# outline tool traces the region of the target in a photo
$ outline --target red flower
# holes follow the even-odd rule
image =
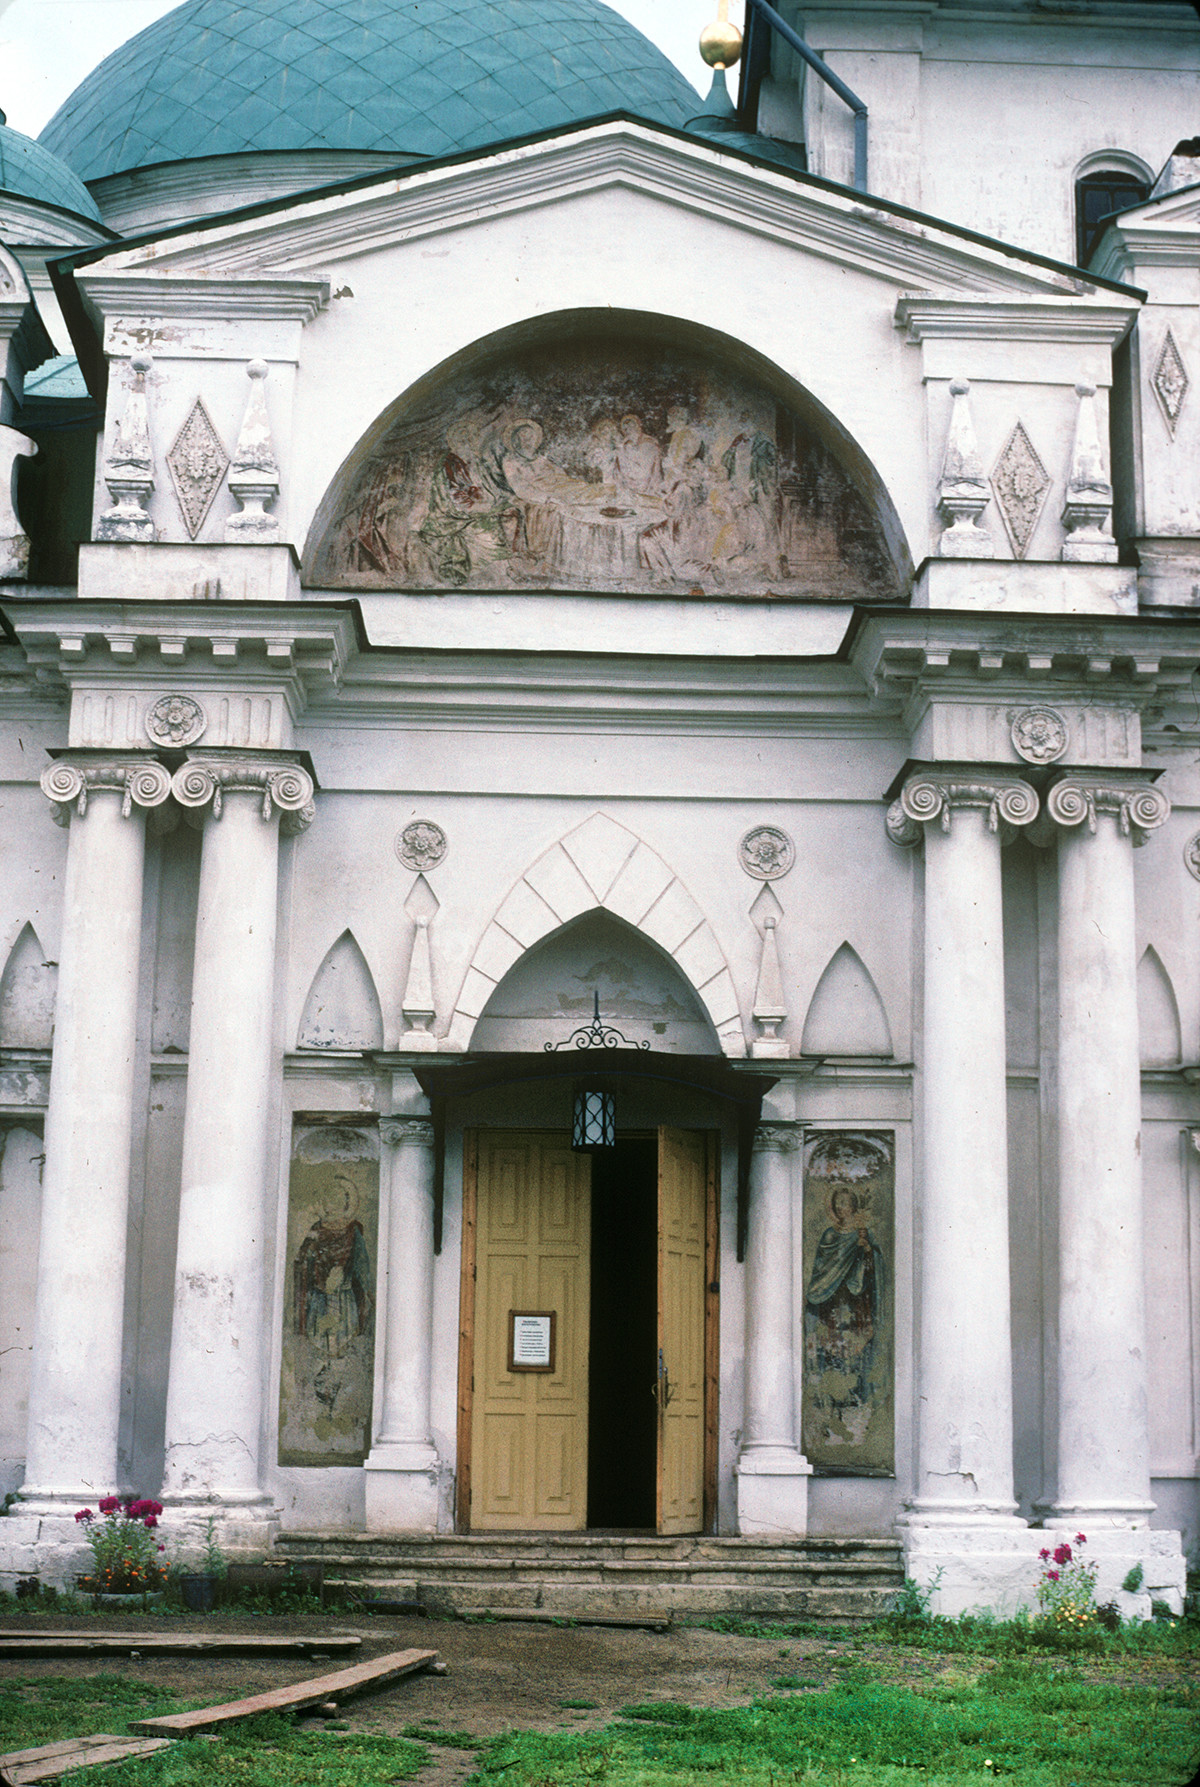
[[[1062,1542],[1055,1550],[1053,1554],[1055,1562],[1061,1566],[1068,1564],[1072,1559],[1072,1550],[1068,1543]]]
[[[89,1508],[85,1508],[78,1511],[74,1517],[77,1523],[88,1524],[94,1519],[93,1511]]]
[[[1077,1533],[1074,1541],[1076,1545],[1082,1545],[1086,1543],[1086,1537],[1081,1533]]]
[[[1049,1570],[1047,1573],[1047,1579],[1056,1583],[1059,1579],[1059,1572],[1056,1570]]]
[[[144,1519],[143,1523],[146,1528],[151,1529],[156,1528],[158,1524],[157,1516],[153,1514],[148,1514]]]
[[[1040,1560],[1044,1562],[1048,1561],[1050,1557],[1050,1553],[1048,1549],[1044,1548],[1040,1550],[1039,1555]]]
[[[106,1515],[118,1511],[121,1505],[119,1497],[114,1495],[101,1499],[98,1504],[99,1510],[101,1513]]]

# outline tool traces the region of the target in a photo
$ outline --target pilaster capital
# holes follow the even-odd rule
[[[770,1123],[759,1125],[754,1132],[753,1149],[754,1153],[771,1153],[788,1154],[796,1152],[800,1145],[802,1133],[800,1126],[791,1124]]]
[[[1162,825],[1171,813],[1170,802],[1161,790],[1141,778],[1114,776],[1101,772],[1072,772],[1055,781],[1047,793],[1045,804],[1046,818],[1063,828],[1076,828],[1085,824],[1090,834],[1097,832],[1097,814],[1108,814],[1116,818],[1121,834],[1130,838],[1135,846],[1143,844],[1149,833]]]
[[[278,810],[282,832],[289,835],[305,830],[315,815],[314,782],[303,766],[284,754],[269,753],[254,755],[233,753],[193,755],[176,773],[170,785],[176,801],[185,808],[196,811],[209,807],[214,820],[220,820],[225,798],[234,793],[251,793],[261,800],[262,819],[269,822]]]
[[[380,1118],[379,1129],[381,1143],[387,1146],[417,1145],[432,1148],[434,1144],[434,1129],[431,1119],[421,1116],[388,1116]]]
[[[80,819],[86,815],[90,796],[101,791],[121,794],[123,817],[129,817],[135,805],[147,809],[160,808],[173,790],[170,774],[156,759],[144,754],[119,754],[81,750],[63,754],[42,772],[39,785],[52,804],[52,816],[58,825],[69,826],[72,810]]]
[[[1038,816],[1039,798],[1031,786],[1009,773],[991,772],[985,768],[979,773],[924,771],[912,775],[905,783],[898,798],[889,806],[886,822],[889,835],[896,844],[911,848],[923,839],[923,825],[937,819],[943,832],[949,832],[955,808],[986,811],[989,832],[999,832],[1002,821],[1006,826],[1027,826]]]

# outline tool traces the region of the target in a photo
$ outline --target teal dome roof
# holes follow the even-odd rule
[[[0,113],[0,192],[67,211],[95,222],[101,221],[95,201],[77,174],[44,145],[4,124]]]
[[[697,94],[670,61],[635,28],[598,0],[188,0],[110,55],[75,91],[43,130],[39,141],[88,181],[154,164],[252,151],[332,149],[437,156],[477,148],[620,109],[679,127],[697,110]]]

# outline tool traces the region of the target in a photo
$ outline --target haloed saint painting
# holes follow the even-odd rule
[[[802,1405],[803,1451],[814,1466],[834,1471],[889,1475],[894,1469],[894,1328],[893,1283],[894,1139],[890,1132],[826,1132],[806,1137],[804,1160],[804,1385]]]
[[[282,1353],[279,1445],[280,1465],[320,1466],[361,1464],[369,1449],[374,1365],[375,1283],[380,1142],[376,1126],[340,1124],[296,1126],[289,1189],[287,1288]]]
[[[581,588],[619,592],[775,593],[847,602],[895,599],[897,574],[875,510],[812,416],[803,417],[757,379],[712,358],[652,341],[590,336],[506,355],[408,398],[384,417],[376,438],[339,479],[306,575],[311,584],[349,588]]]

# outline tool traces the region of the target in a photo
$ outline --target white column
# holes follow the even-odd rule
[[[228,1544],[262,1544],[270,1528],[269,1504],[261,1489],[259,1456],[263,1401],[264,1260],[270,1219],[265,1180],[274,1052],[274,993],[279,821],[301,830],[312,815],[312,781],[303,768],[284,756],[229,753],[197,756],[176,773],[172,789],[181,805],[206,811],[199,883],[174,1308],[166,1410],[164,1498],[179,1511],[218,1516]]]
[[[738,1527],[742,1537],[803,1537],[806,1533],[809,1464],[797,1448],[795,1428],[794,1317],[793,1167],[801,1136],[793,1125],[765,1124],[756,1131],[752,1160],[745,1281],[745,1398],[742,1445],[737,1464]]]
[[[436,1531],[438,1507],[438,1455],[431,1439],[430,1397],[433,1283],[433,1125],[426,1116],[394,1116],[381,1119],[380,1134],[390,1168],[385,1177],[386,1281],[381,1288],[383,1351],[381,1410],[371,1452],[366,1461],[366,1524],[369,1531]]]
[[[928,772],[910,778],[889,814],[889,832],[900,843],[924,842],[924,1020],[919,1082],[920,1166],[916,1195],[918,1315],[916,1491],[903,1518],[909,1572],[922,1582],[942,1574],[941,1611],[956,1612],[993,1596],[1005,1573],[1021,1588],[1029,1563],[1019,1550],[1007,1566],[993,1554],[1006,1548],[1005,1531],[1024,1534],[1013,1493],[1013,1423],[1008,1209],[1006,1049],[1000,827],[1027,824],[1038,814],[1038,797],[1025,783],[982,766],[975,778]]]
[[[1143,1215],[1140,1152],[1141,1092],[1138,1035],[1133,847],[1169,815],[1167,798],[1142,780],[1072,771],[1050,790],[1047,811],[1059,826],[1059,1026],[1058,1049],[1059,1229],[1059,1384],[1057,1497],[1050,1523],[1073,1527],[1145,1527],[1151,1511],[1147,1406]]]
[[[42,774],[42,788],[55,804],[55,819],[69,828],[53,1059],[47,1121],[24,1500],[52,1509],[77,1506],[118,1489],[118,1441],[146,810],[163,804],[170,792],[170,775],[154,760],[74,750]]]

